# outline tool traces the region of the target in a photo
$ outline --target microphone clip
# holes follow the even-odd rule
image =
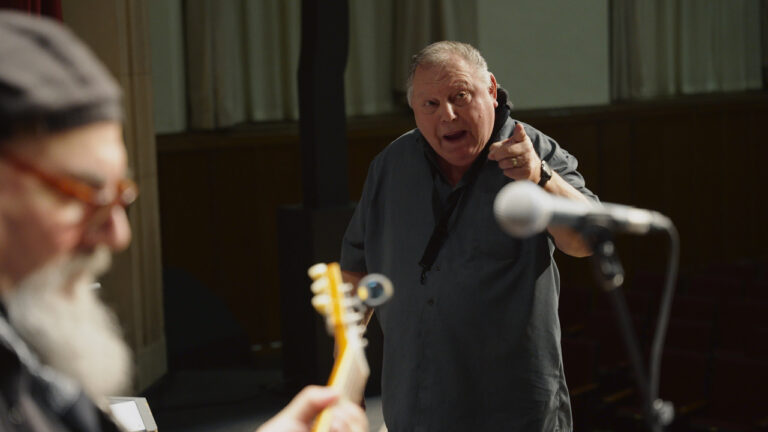
[[[581,228],[582,234],[589,243],[593,251],[592,264],[600,286],[607,292],[620,287],[624,281],[624,270],[620,260],[617,254],[615,245],[611,231],[607,227],[597,224],[587,224]]]

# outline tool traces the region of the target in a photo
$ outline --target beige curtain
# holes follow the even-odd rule
[[[156,98],[158,132],[175,132],[187,129],[215,129],[253,121],[298,120],[297,74],[300,45],[301,0],[165,0],[162,5],[152,5],[152,46],[155,69],[153,76],[156,83],[167,83],[160,91],[167,93],[163,99]],[[404,83],[410,57],[429,42],[441,39],[457,39],[476,44],[476,0],[349,0],[350,26],[349,56],[345,81],[345,102],[348,116],[380,114],[392,111],[396,105],[396,94],[404,92]],[[172,87],[186,81],[186,95]],[[177,121],[181,110],[185,111],[187,122]],[[185,59],[175,59],[173,52],[185,52]],[[179,34],[185,28],[183,40],[167,33]]]
[[[431,42],[442,40],[458,40],[469,43],[477,48],[477,2],[462,0],[394,0],[395,14],[393,25],[395,34],[394,41],[394,61],[391,67],[394,79],[394,88],[400,93],[404,95],[408,69],[412,56]]]
[[[227,127],[252,120],[272,121],[270,120],[298,119],[298,98],[295,84],[300,42],[300,0],[186,0],[184,4],[188,122],[189,129],[211,129]]]
[[[128,213],[134,238],[129,249],[115,258],[112,270],[101,280],[104,299],[115,309],[122,324],[126,339],[134,350],[137,372],[134,390],[141,391],[159,379],[167,370],[162,294],[161,258],[157,185],[156,156],[152,108],[151,58],[148,41],[149,29],[147,7],[147,0],[86,0],[77,2],[63,2],[63,19],[98,55],[118,80],[124,90],[126,117],[124,125],[125,140],[134,177],[141,188],[139,199]]]
[[[377,114],[390,112],[394,109],[392,64],[393,54],[393,5],[391,1],[369,0],[350,0],[349,5],[349,22],[350,28],[349,53],[345,77],[345,100],[346,112],[348,116]]]
[[[763,82],[764,88],[768,86],[768,0],[762,0],[760,13],[761,19],[760,23],[761,27],[762,43],[762,62]]]
[[[612,4],[612,90],[614,98],[622,100],[645,99],[670,95],[755,89],[762,88],[761,53],[761,27],[760,0],[712,0],[708,1],[688,0],[614,0]]]
[[[187,121],[186,102],[186,81],[182,10],[181,0],[148,1],[149,14],[153,93],[155,133],[162,133],[186,130]]]

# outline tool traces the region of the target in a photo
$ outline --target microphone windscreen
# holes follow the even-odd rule
[[[515,237],[529,237],[543,231],[550,222],[552,215],[549,195],[538,186],[529,181],[513,181],[504,186],[497,195],[494,202],[494,215],[502,230]]]

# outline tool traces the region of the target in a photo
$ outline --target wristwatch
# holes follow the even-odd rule
[[[546,161],[542,159],[541,162],[540,179],[537,186],[544,187],[548,181],[552,178],[553,173],[552,169]]]

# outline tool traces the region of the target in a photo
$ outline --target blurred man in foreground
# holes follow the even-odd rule
[[[103,305],[90,286],[109,266],[111,253],[127,248],[131,234],[125,208],[137,198],[137,187],[127,176],[127,159],[121,128],[122,113],[120,88],[84,45],[58,23],[11,12],[0,12],[0,201],[0,431],[120,431],[108,413],[106,396],[127,391],[132,377],[132,357],[111,311]],[[308,431],[316,414],[339,399],[334,390],[311,386],[300,393],[283,411],[262,427],[263,431]],[[348,402],[337,406],[335,430],[365,431],[368,427],[363,411]]]

